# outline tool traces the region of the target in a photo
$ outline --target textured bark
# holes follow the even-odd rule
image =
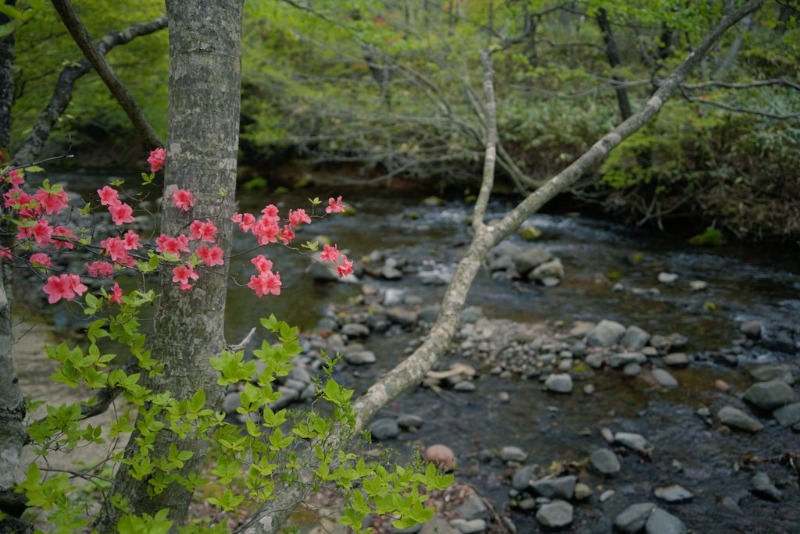
[[[475,276],[489,250],[514,231],[527,219],[558,194],[567,190],[602,161],[610,151],[635,132],[656,115],[671,94],[727,30],[743,17],[759,8],[764,0],[750,0],[738,9],[726,12],[718,23],[704,38],[695,50],[668,76],[642,109],[608,133],[573,163],[526,198],[501,221],[488,225],[476,217],[473,222],[474,236],[463,258],[459,263],[443,300],[439,317],[424,341],[410,356],[385,375],[354,402],[358,428],[362,428],[379,410],[408,389],[419,383],[449,347],[459,324],[460,314]],[[238,531],[247,534],[277,533],[302,496],[303,489],[298,484],[277,490],[275,499],[262,506]],[[487,181],[482,188],[490,189],[495,165],[491,117],[487,117],[487,147],[483,178]],[[488,196],[481,194],[476,205],[476,213],[483,213]],[[487,92],[487,98],[491,98],[491,92]]]
[[[10,145],[11,117],[11,109],[13,102],[14,86],[12,69],[14,57],[14,34],[12,33],[6,37],[0,40],[0,150],[7,151]],[[0,25],[11,22],[7,15],[0,13]],[[15,0],[5,0],[5,5],[12,6],[16,4]]]
[[[70,63],[62,69],[56,84],[52,98],[40,115],[31,133],[20,148],[14,152],[14,161],[18,164],[31,163],[38,157],[46,143],[52,129],[71,101],[73,86],[78,79],[91,71],[91,65],[88,59],[84,58],[76,63]],[[114,31],[107,34],[96,44],[97,50],[102,54],[106,54],[116,46],[126,44],[138,37],[148,35],[167,27],[167,17],[160,17],[144,23],[133,25],[120,32]]]
[[[50,0],[70,33],[84,54],[120,105],[146,143],[152,149],[163,145],[125,85],[121,81],[103,55],[93,43],[84,25],[68,0]]]
[[[620,65],[621,61],[618,49],[607,13],[606,9],[602,8],[598,10],[597,21],[599,27],[603,35],[607,60],[612,69]],[[622,120],[629,118],[633,114],[627,89],[622,84],[624,78],[612,73],[612,80],[616,81],[615,90]]]
[[[234,209],[233,195],[221,196],[219,190],[235,191],[236,165],[240,109],[240,51],[242,0],[167,0],[170,35],[169,126],[164,198],[168,199],[176,188],[189,189],[194,194],[195,206],[186,213],[165,200],[161,230],[172,235],[185,231],[192,219],[212,219],[218,227],[218,243],[228,256],[230,249],[231,219]],[[162,272],[150,344],[154,357],[166,365],[164,373],[146,385],[158,392],[169,391],[175,398],[186,399],[199,390],[204,390],[210,407],[219,406],[223,391],[216,383],[218,375],[208,364],[209,358],[219,355],[225,345],[223,329],[227,278],[227,265],[203,270],[193,291],[183,293],[171,279],[171,272]],[[136,514],[154,514],[165,507],[170,510],[169,517],[179,524],[185,520],[191,495],[184,487],[174,483],[157,496],[148,495],[148,483],[130,478],[123,464],[115,477],[113,490],[127,498]],[[181,474],[201,471],[205,454],[204,442],[191,435],[182,441],[169,431],[161,431],[152,457],[166,456],[170,444],[195,453]],[[101,532],[113,532],[120,513],[108,506],[97,525]],[[125,454],[133,454],[137,448],[135,432]]]

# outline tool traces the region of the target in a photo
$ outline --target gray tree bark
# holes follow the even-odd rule
[[[228,256],[230,251],[231,217],[233,213],[240,110],[240,53],[242,0],[166,0],[170,39],[169,121],[162,231],[172,235],[185,231],[191,220],[211,218],[218,227],[218,243]],[[221,400],[223,391],[216,383],[219,375],[208,364],[209,358],[220,354],[225,345],[223,328],[227,279],[227,265],[203,271],[192,292],[183,292],[171,280],[171,272],[161,273],[151,344],[153,355],[165,365],[164,373],[147,384],[157,392],[170,391],[175,398],[186,399],[199,390],[205,390],[208,406],[216,407]],[[170,517],[178,526],[185,520],[191,495],[184,487],[174,483],[158,495],[149,495],[147,482],[131,478],[123,464],[115,477],[112,491],[127,498],[136,514],[149,513],[168,508]],[[154,458],[166,456],[170,444],[195,453],[181,474],[202,470],[205,450],[203,440],[190,436],[183,441],[169,431],[162,431],[155,445]],[[167,200],[176,188],[188,189],[194,194],[195,205],[188,213],[178,209]],[[97,526],[101,532],[113,532],[120,515],[118,511],[109,506],[103,512]],[[127,457],[137,451],[135,432],[126,450]],[[221,187],[232,193],[226,196],[219,195]]]
[[[14,32],[4,38],[0,39],[0,150],[7,151],[10,146],[11,118],[11,108],[13,104],[14,88],[13,74],[14,48]],[[4,14],[0,13],[0,26],[10,22],[9,17]],[[5,0],[5,5],[13,7],[17,0]]]

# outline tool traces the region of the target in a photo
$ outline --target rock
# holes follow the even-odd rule
[[[783,499],[783,492],[774,486],[767,473],[759,472],[754,475],[751,480],[752,490],[756,495],[766,499],[778,502]]]
[[[729,406],[725,406],[717,412],[717,416],[721,423],[730,427],[751,432],[759,432],[765,427],[760,422],[734,407]]]
[[[342,326],[341,331],[342,334],[352,338],[353,337],[368,337],[370,333],[369,329],[366,325],[358,323],[347,323]]]
[[[609,449],[603,448],[593,452],[590,457],[590,461],[593,467],[603,475],[613,475],[617,473],[621,470],[621,465],[615,453]]]
[[[549,288],[558,286],[561,282],[561,278],[551,277],[543,277],[537,281],[543,286]]]
[[[634,351],[637,351],[641,349],[647,344],[650,339],[651,335],[647,332],[637,326],[632,325],[627,328],[620,342],[621,345],[627,349]]]
[[[593,493],[590,487],[583,483],[577,483],[575,487],[574,494],[574,498],[580,501],[586,500],[586,499],[590,498]]]
[[[728,496],[724,496],[720,503],[722,507],[731,512],[735,513],[739,515],[743,515],[743,512],[736,501],[732,498]]]
[[[520,275],[525,276],[535,268],[540,265],[551,260],[554,256],[549,251],[541,247],[531,247],[522,249],[515,253],[512,257],[515,269]]]
[[[677,388],[679,385],[678,381],[667,371],[659,368],[652,369],[652,375],[655,381],[661,386],[665,388],[670,389]]]
[[[527,457],[527,453],[518,447],[514,446],[504,446],[501,450],[499,455],[502,460],[506,462],[524,462]]]
[[[575,321],[569,333],[570,336],[576,338],[582,338],[588,334],[596,325],[595,323],[584,321]]]
[[[589,395],[591,395],[595,392],[596,388],[593,384],[588,384],[584,385],[583,390],[584,394]]]
[[[687,337],[677,333],[673,333],[668,336],[655,335],[651,337],[650,344],[661,353],[666,353],[673,349],[679,349],[683,347],[689,342]]]
[[[550,374],[545,381],[545,385],[546,389],[553,392],[566,394],[571,392],[573,388],[573,384],[571,376],[568,374],[565,373],[561,374]]]
[[[700,280],[694,280],[689,282],[690,290],[694,292],[698,292],[707,289],[708,285],[707,282]]]
[[[747,338],[754,339],[760,339],[762,331],[762,327],[760,322],[755,320],[751,320],[745,322],[740,325],[739,329]]]
[[[625,333],[626,329],[623,325],[617,322],[608,320],[602,320],[590,331],[586,334],[586,342],[589,347],[608,347],[618,343]]]
[[[794,425],[800,422],[800,402],[789,404],[777,409],[773,412],[773,416],[782,426],[787,427]]]
[[[480,307],[476,306],[471,306],[464,308],[461,312],[461,323],[464,324],[475,323],[480,319],[484,317],[483,311]]]
[[[561,499],[570,500],[574,494],[574,490],[577,480],[576,476],[570,475],[561,477],[553,478],[548,477],[532,482],[531,487],[538,496],[554,499]]]
[[[372,351],[364,350],[343,350],[341,353],[343,359],[348,363],[352,365],[363,365],[375,363],[376,357]]]
[[[600,503],[604,503],[608,501],[612,498],[613,498],[616,493],[615,490],[610,489],[605,491],[600,494],[599,499]]]
[[[642,370],[640,364],[635,362],[632,362],[625,365],[623,369],[623,373],[625,376],[632,377],[636,376],[640,374]]]
[[[537,512],[536,516],[536,520],[542,525],[549,528],[559,528],[571,524],[573,520],[573,506],[567,502],[560,500],[556,500],[542,505]]]
[[[511,484],[513,489],[520,491],[528,489],[535,477],[535,466],[531,465],[527,465],[521,467],[515,471],[512,477]]]
[[[792,372],[789,366],[781,364],[775,364],[773,365],[766,365],[755,367],[749,371],[752,378],[759,382],[765,382],[775,380],[781,380],[790,385],[794,384],[795,380]]]
[[[437,319],[440,312],[440,305],[434,305],[432,306],[428,306],[420,310],[418,315],[418,319],[425,322],[430,323],[434,323]]]
[[[638,503],[630,506],[614,518],[614,526],[620,531],[625,534],[633,534],[642,530],[645,526],[650,517],[657,508],[655,504],[651,503]]]
[[[660,272],[657,277],[659,282],[665,284],[671,284],[675,282],[679,277],[679,275],[672,273],[664,272]]]
[[[424,419],[418,415],[412,414],[400,414],[397,419],[398,425],[403,428],[421,428],[424,424]]]
[[[477,388],[476,384],[470,380],[464,380],[457,383],[452,387],[453,391],[465,393],[468,392],[474,392]]]
[[[759,382],[751,386],[744,394],[744,399],[760,409],[767,411],[771,411],[782,406],[795,402],[796,398],[791,386],[782,380],[777,379],[764,382]]]
[[[420,534],[458,534],[459,531],[454,527],[450,525],[448,521],[440,517],[435,517],[423,524],[420,530]]]
[[[542,235],[542,231],[529,222],[525,221],[519,228],[517,232],[519,236],[523,239],[527,241],[532,241],[538,239]]]
[[[663,358],[664,364],[671,367],[684,367],[689,364],[689,360],[688,356],[684,353],[679,352],[677,353],[671,353],[667,355]]]
[[[559,280],[563,279],[565,274],[563,266],[559,258],[555,258],[542,264],[541,264],[534,268],[527,276],[528,280],[542,282],[549,278],[553,278]]]
[[[657,507],[648,519],[645,525],[645,534],[684,534],[688,531],[680,519]]]
[[[275,401],[268,404],[271,410],[279,410],[289,405],[300,397],[300,393],[298,390],[282,386],[281,386],[276,389],[282,395]]]
[[[635,451],[644,453],[650,455],[654,449],[653,445],[643,436],[635,433],[617,432],[614,436],[614,442],[624,446]]]
[[[379,441],[384,441],[396,438],[400,433],[400,429],[396,419],[390,418],[381,418],[373,421],[368,425],[368,429],[373,439]]]
[[[415,325],[418,319],[418,314],[414,311],[400,306],[398,307],[387,308],[385,312],[388,319],[393,322],[402,326],[407,327]]]
[[[726,393],[728,393],[732,388],[730,384],[721,379],[717,379],[714,383],[714,387],[721,392]]]
[[[598,369],[604,366],[605,361],[604,357],[602,353],[593,353],[588,355],[584,358],[584,362],[591,367],[595,369]]]
[[[659,499],[672,503],[686,502],[691,500],[694,496],[690,491],[677,484],[673,484],[668,486],[656,488],[654,491],[655,496]]]
[[[608,359],[609,365],[613,368],[620,368],[632,363],[641,364],[647,362],[647,357],[640,352],[627,352],[623,353],[615,353],[610,355]]]
[[[380,274],[384,279],[389,280],[398,280],[402,279],[403,275],[402,271],[395,266],[390,264],[388,262],[380,269]]]
[[[423,453],[424,458],[440,468],[447,470],[455,469],[457,463],[452,449],[442,444],[436,444],[427,447]]]
[[[390,307],[397,306],[403,304],[405,294],[404,290],[396,288],[387,288],[384,292],[383,296],[382,303],[385,307]]]
[[[472,493],[465,501],[454,509],[452,511],[456,516],[466,520],[470,520],[480,518],[487,518],[490,516],[490,512],[479,495]]]
[[[462,534],[477,534],[485,531],[487,527],[486,521],[483,519],[463,520],[465,519],[453,519],[449,524],[454,527]]]
[[[224,398],[223,403],[223,410],[226,414],[231,415],[237,413],[236,411],[241,405],[241,396],[240,392],[228,392]]]

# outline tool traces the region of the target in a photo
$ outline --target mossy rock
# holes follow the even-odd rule
[[[542,231],[536,227],[530,224],[526,224],[519,228],[518,235],[523,239],[527,241],[532,241],[536,240],[541,237]]]

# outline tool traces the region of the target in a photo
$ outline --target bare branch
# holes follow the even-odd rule
[[[800,119],[800,113],[781,114],[768,111],[745,107],[704,98],[690,96],[682,89],[682,94],[685,100],[721,109],[732,112],[749,114],[777,120],[781,120]]]
[[[691,84],[681,84],[681,88],[692,90],[703,89],[711,87],[720,87],[730,89],[746,89],[758,87],[773,86],[781,86],[800,91],[800,84],[788,79],[770,79],[766,80],[760,80],[749,82],[743,82],[737,83],[712,80],[704,82]]]

